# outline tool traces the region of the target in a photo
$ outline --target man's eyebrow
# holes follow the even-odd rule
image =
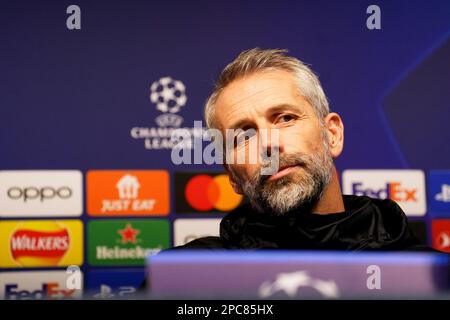
[[[282,103],[268,108],[265,112],[267,117],[277,113],[285,111],[289,111],[299,113],[297,112],[303,113],[304,111],[303,106],[299,105],[295,105],[287,103]],[[252,121],[248,119],[241,119],[226,129],[234,129],[234,130],[245,127],[246,126],[252,126],[254,125],[253,121]]]
[[[243,119],[239,120],[228,128],[226,129],[232,129],[234,130],[242,128],[247,125],[252,125],[253,123],[253,122],[247,119]]]
[[[284,104],[279,104],[271,107],[266,110],[266,115],[270,116],[271,115],[285,111],[299,112],[303,113],[304,111],[303,106],[299,105],[295,105],[287,103],[282,103]]]

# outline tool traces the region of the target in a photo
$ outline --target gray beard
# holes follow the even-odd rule
[[[262,176],[259,169],[248,181],[244,181],[231,169],[231,173],[238,184],[242,187],[244,194],[248,197],[253,208],[260,212],[271,215],[280,216],[290,211],[298,209],[312,209],[316,203],[320,200],[323,195],[325,189],[331,181],[332,174],[333,162],[328,146],[324,140],[324,154],[307,155],[300,153],[296,153],[288,155],[282,155],[279,159],[279,167],[290,166],[299,166],[302,170],[297,170],[273,181],[268,180],[269,176]]]

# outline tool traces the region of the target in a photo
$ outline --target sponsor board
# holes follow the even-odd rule
[[[88,224],[88,260],[91,265],[96,266],[144,266],[145,258],[149,255],[157,253],[161,250],[169,247],[169,222],[166,220],[133,220],[104,220],[90,221]]]
[[[111,270],[107,269],[93,270],[89,271],[86,276],[87,279],[85,291],[88,297],[95,299],[125,299],[134,297],[137,293],[142,284],[145,277],[145,268],[137,269],[128,269],[115,269]]]
[[[244,202],[244,198],[242,195],[235,193],[229,181],[228,175],[224,173],[210,173],[192,172],[179,172],[175,174],[175,181],[176,213],[183,213],[216,212],[227,212],[234,209]]]
[[[434,249],[444,252],[450,252],[450,219],[436,219],[432,221],[432,244]]]
[[[81,265],[83,262],[83,226],[81,221],[77,220],[54,220],[14,221],[0,221],[0,258],[0,267],[6,268],[37,267],[59,267],[73,265]]]
[[[127,215],[139,216],[168,215],[169,211],[169,175],[167,171],[163,170],[99,170],[87,172],[87,211],[90,216],[103,216],[107,217],[114,216],[129,216]]]
[[[77,289],[72,288],[68,282],[70,276],[64,271],[22,271],[20,272],[4,272],[0,273],[0,298],[7,300],[28,300],[51,299],[65,299],[82,298],[83,288]],[[80,271],[81,278],[80,282],[82,286],[82,274]]]
[[[10,171],[0,171],[0,217],[57,217],[80,216],[82,212],[82,172],[75,170],[15,170]]]
[[[419,170],[345,170],[342,175],[343,187],[343,193],[382,199],[390,199],[398,203],[407,216],[424,216],[426,212],[425,180],[423,171]]]
[[[428,183],[429,209],[430,213],[434,216],[450,216],[450,171],[439,171],[430,171],[428,175]]]
[[[221,219],[208,218],[210,219],[176,219],[174,223],[174,245],[177,246],[183,245],[189,242],[198,238],[209,236],[219,236],[219,232],[220,224]]]

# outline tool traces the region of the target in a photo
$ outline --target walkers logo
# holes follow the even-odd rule
[[[450,252],[450,220],[441,219],[437,219],[432,221],[432,243],[434,248],[440,251],[446,252]]]
[[[169,176],[167,171],[161,170],[154,170],[120,171],[89,171],[87,174],[87,206],[88,214],[92,216],[112,216],[135,215],[141,216],[164,215],[168,215],[169,209]]]
[[[69,220],[47,221],[6,221],[0,222],[0,248],[5,249],[0,251],[0,267],[56,267],[72,265],[81,265],[83,260],[82,255],[83,238],[82,231],[82,222],[75,220]]]
[[[351,194],[361,196],[365,196],[382,199],[390,199],[397,202],[407,216],[421,216],[425,215],[426,211],[425,183],[423,171],[419,170],[345,170],[342,175],[343,185],[343,190],[344,194]]]
[[[221,219],[214,219],[211,218],[207,219],[176,219],[174,223],[174,245],[176,246],[183,245],[189,242],[198,238],[209,236],[219,236],[219,231],[220,223]]]
[[[429,204],[429,210],[431,214],[435,216],[439,215],[444,216],[450,216],[450,171],[439,171],[430,171],[428,176]]]
[[[11,252],[14,259],[19,261],[23,258],[30,257],[37,257],[41,256],[50,259],[54,259],[56,265],[66,253],[70,245],[69,240],[68,230],[64,228],[57,230],[44,232],[42,231],[20,230],[20,229],[14,232],[11,238]]]
[[[113,265],[122,266],[143,266],[146,256],[150,254],[155,254],[161,250],[169,247],[169,224],[167,220],[103,220],[101,221],[90,221],[88,225],[88,260],[91,265],[96,266],[109,266]]]
[[[4,272],[0,274],[0,299],[11,300],[27,300],[50,299],[67,299],[82,298],[82,289],[71,289],[67,287],[67,280],[68,276],[65,271],[45,271],[41,272]]]
[[[22,171],[0,171],[0,217],[46,217],[79,216],[82,214],[82,175],[80,171],[72,170],[59,171],[43,170],[24,170]]]
[[[205,212],[210,211],[218,211],[225,212],[230,211],[239,206],[244,200],[243,196],[235,193],[229,181],[228,175],[223,173],[175,173],[175,180],[176,212],[179,213]]]

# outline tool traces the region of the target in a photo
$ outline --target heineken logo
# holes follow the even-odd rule
[[[135,248],[126,249],[116,246],[112,247],[102,246],[98,246],[96,252],[96,258],[99,260],[111,259],[114,260],[119,260],[136,259],[145,260],[146,256],[150,254],[155,254],[159,252],[162,248],[145,248],[138,246]]]
[[[137,242],[137,235],[139,235],[140,231],[141,230],[134,229],[130,223],[128,223],[124,229],[120,230],[118,230],[118,232],[121,236],[122,237],[121,242],[123,244],[129,243],[136,244]]]
[[[113,265],[124,265],[143,266],[147,256],[158,253],[161,250],[169,247],[169,225],[167,220],[113,220],[91,221],[88,225],[88,259],[91,264],[96,266]]]

